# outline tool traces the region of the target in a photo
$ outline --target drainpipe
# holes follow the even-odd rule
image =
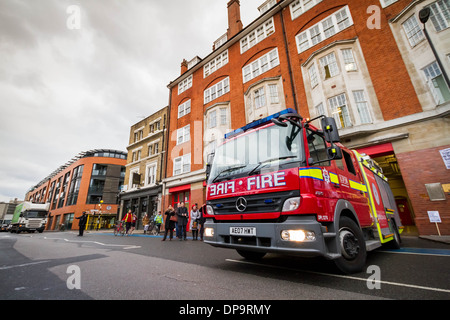
[[[297,102],[296,91],[295,89],[293,76],[292,71],[288,46],[287,35],[286,36],[285,24],[283,14],[283,10],[284,10],[280,5],[281,11],[280,9],[280,14],[282,25],[282,29],[285,47],[285,51],[287,58],[289,75],[291,84],[291,88],[294,102],[294,107],[297,113],[299,113]]]

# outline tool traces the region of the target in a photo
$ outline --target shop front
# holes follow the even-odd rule
[[[154,216],[157,212],[161,210],[161,205],[162,187],[163,186],[159,185],[151,188],[143,188],[126,192],[122,192],[120,195],[120,201],[119,218],[121,219],[129,210],[137,216],[136,230],[138,230],[143,228],[142,220],[146,213],[150,217]]]

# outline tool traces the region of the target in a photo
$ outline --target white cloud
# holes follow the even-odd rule
[[[204,57],[211,52],[213,42],[227,31],[227,0],[150,0],[48,0],[44,1],[24,0],[1,0],[0,8],[0,202],[15,198],[23,199],[27,190],[80,152],[96,148],[108,148],[126,151],[130,126],[168,104],[167,84],[179,76],[181,60],[197,56]],[[241,14],[245,26],[258,16],[257,8],[264,0],[241,0]],[[69,16],[65,10],[71,5],[78,5],[81,10],[80,30],[69,30],[65,24]]]

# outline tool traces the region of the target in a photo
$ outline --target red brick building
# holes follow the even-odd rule
[[[228,31],[214,42],[213,52],[203,59],[198,57],[181,63],[181,76],[168,84],[170,91],[168,152],[163,206],[185,201],[190,205],[205,202],[205,167],[207,157],[223,139],[223,134],[268,115],[289,107],[294,108],[304,117],[315,117],[322,114],[335,117],[343,143],[370,155],[377,160],[390,180],[404,224],[418,227],[419,234],[437,234],[436,226],[428,220],[428,211],[439,211],[442,222],[439,226],[441,234],[450,234],[449,190],[450,172],[444,160],[450,148],[450,137],[448,121],[450,112],[450,91],[443,75],[450,72],[450,10],[448,0],[346,0],[267,0],[259,8],[261,15],[246,27],[242,26],[239,0],[228,1]],[[418,14],[425,6],[431,8],[431,15],[426,27],[442,64],[442,69],[426,38]]]
[[[65,230],[70,229],[78,230],[78,222],[77,217],[81,216],[83,211],[87,212],[89,217],[86,228],[91,229],[110,228],[118,213],[118,194],[124,182],[127,154],[121,151],[105,149],[98,149],[81,153],[64,165],[58,168],[28,191],[25,197],[26,201],[41,203],[49,203],[51,215],[47,223],[46,230],[60,230],[63,225]]]

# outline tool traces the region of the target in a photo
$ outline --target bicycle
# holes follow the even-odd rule
[[[125,232],[125,223],[122,221],[120,221],[116,226],[114,229],[114,236],[117,236],[119,234],[123,236],[124,236]]]
[[[152,221],[150,224],[149,229],[148,227],[148,232],[152,234],[153,235],[158,235],[160,231],[160,226],[159,228],[155,221]]]

